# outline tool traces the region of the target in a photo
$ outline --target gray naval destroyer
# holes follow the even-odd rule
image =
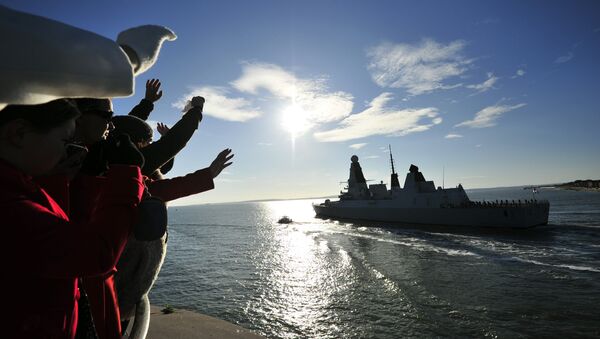
[[[366,181],[356,155],[351,156],[350,174],[346,191],[340,192],[338,201],[326,200],[322,203],[312,205],[318,217],[327,218],[353,219],[414,224],[491,227],[498,228],[525,228],[548,224],[549,202],[545,200],[508,201],[484,202],[471,201],[460,183],[456,188],[436,188],[433,181],[427,181],[416,165],[411,165],[402,189],[399,183],[390,148],[390,159],[392,167],[391,182],[391,189],[387,189],[385,183],[367,185]]]

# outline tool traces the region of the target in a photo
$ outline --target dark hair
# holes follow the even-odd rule
[[[59,126],[70,119],[78,117],[80,113],[74,103],[66,99],[58,99],[43,104],[33,105],[9,105],[0,111],[0,126],[17,119],[23,119],[32,125],[32,127],[41,132],[48,131]]]
[[[110,108],[112,106],[110,99],[104,98],[75,98],[77,99],[72,99],[75,104],[79,110],[82,114],[91,113],[98,115],[107,120],[110,120],[114,114]]]
[[[131,141],[135,143],[139,142],[150,141],[153,136],[153,131],[150,125],[143,120],[139,118],[134,116],[127,115],[125,116],[114,116],[111,120],[114,126],[114,130],[110,132],[112,135],[127,134],[130,136]]]

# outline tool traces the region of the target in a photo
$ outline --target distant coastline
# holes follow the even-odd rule
[[[595,180],[588,179],[584,180],[577,180],[570,182],[556,185],[555,187],[561,189],[580,191],[600,192],[600,180]]]

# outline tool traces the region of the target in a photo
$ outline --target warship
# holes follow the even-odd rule
[[[337,201],[326,200],[322,203],[312,205],[317,216],[322,218],[355,219],[361,220],[414,224],[489,227],[498,228],[526,228],[548,224],[549,201],[536,199],[512,201],[504,200],[492,202],[471,201],[460,183],[456,188],[435,187],[434,181],[427,181],[417,166],[411,164],[404,183],[404,187],[400,187],[390,147],[391,176],[390,189],[382,182],[368,186],[356,155],[351,156],[350,174],[347,183],[346,191],[342,191]]]

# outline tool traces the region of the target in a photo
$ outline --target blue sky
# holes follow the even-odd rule
[[[222,148],[233,148],[236,162],[217,178],[215,190],[175,202],[182,204],[331,195],[340,191],[339,182],[347,179],[351,154],[357,154],[367,179],[390,181],[387,147],[390,143],[401,179],[411,163],[418,165],[426,177],[441,185],[444,167],[446,187],[462,183],[465,188],[473,188],[552,183],[589,178],[600,179],[600,2],[590,1],[214,1],[118,1],[0,1],[3,5],[62,21],[113,38],[124,29],[143,24],[160,24],[170,27],[179,36],[175,42],[166,42],[156,65],[137,79],[135,96],[115,99],[116,113],[124,114],[143,97],[145,79],[160,77],[165,92],[150,119],[172,124],[179,119],[183,100],[193,94],[206,96],[205,119],[186,149],[180,153],[170,176],[182,175],[207,166]]]

